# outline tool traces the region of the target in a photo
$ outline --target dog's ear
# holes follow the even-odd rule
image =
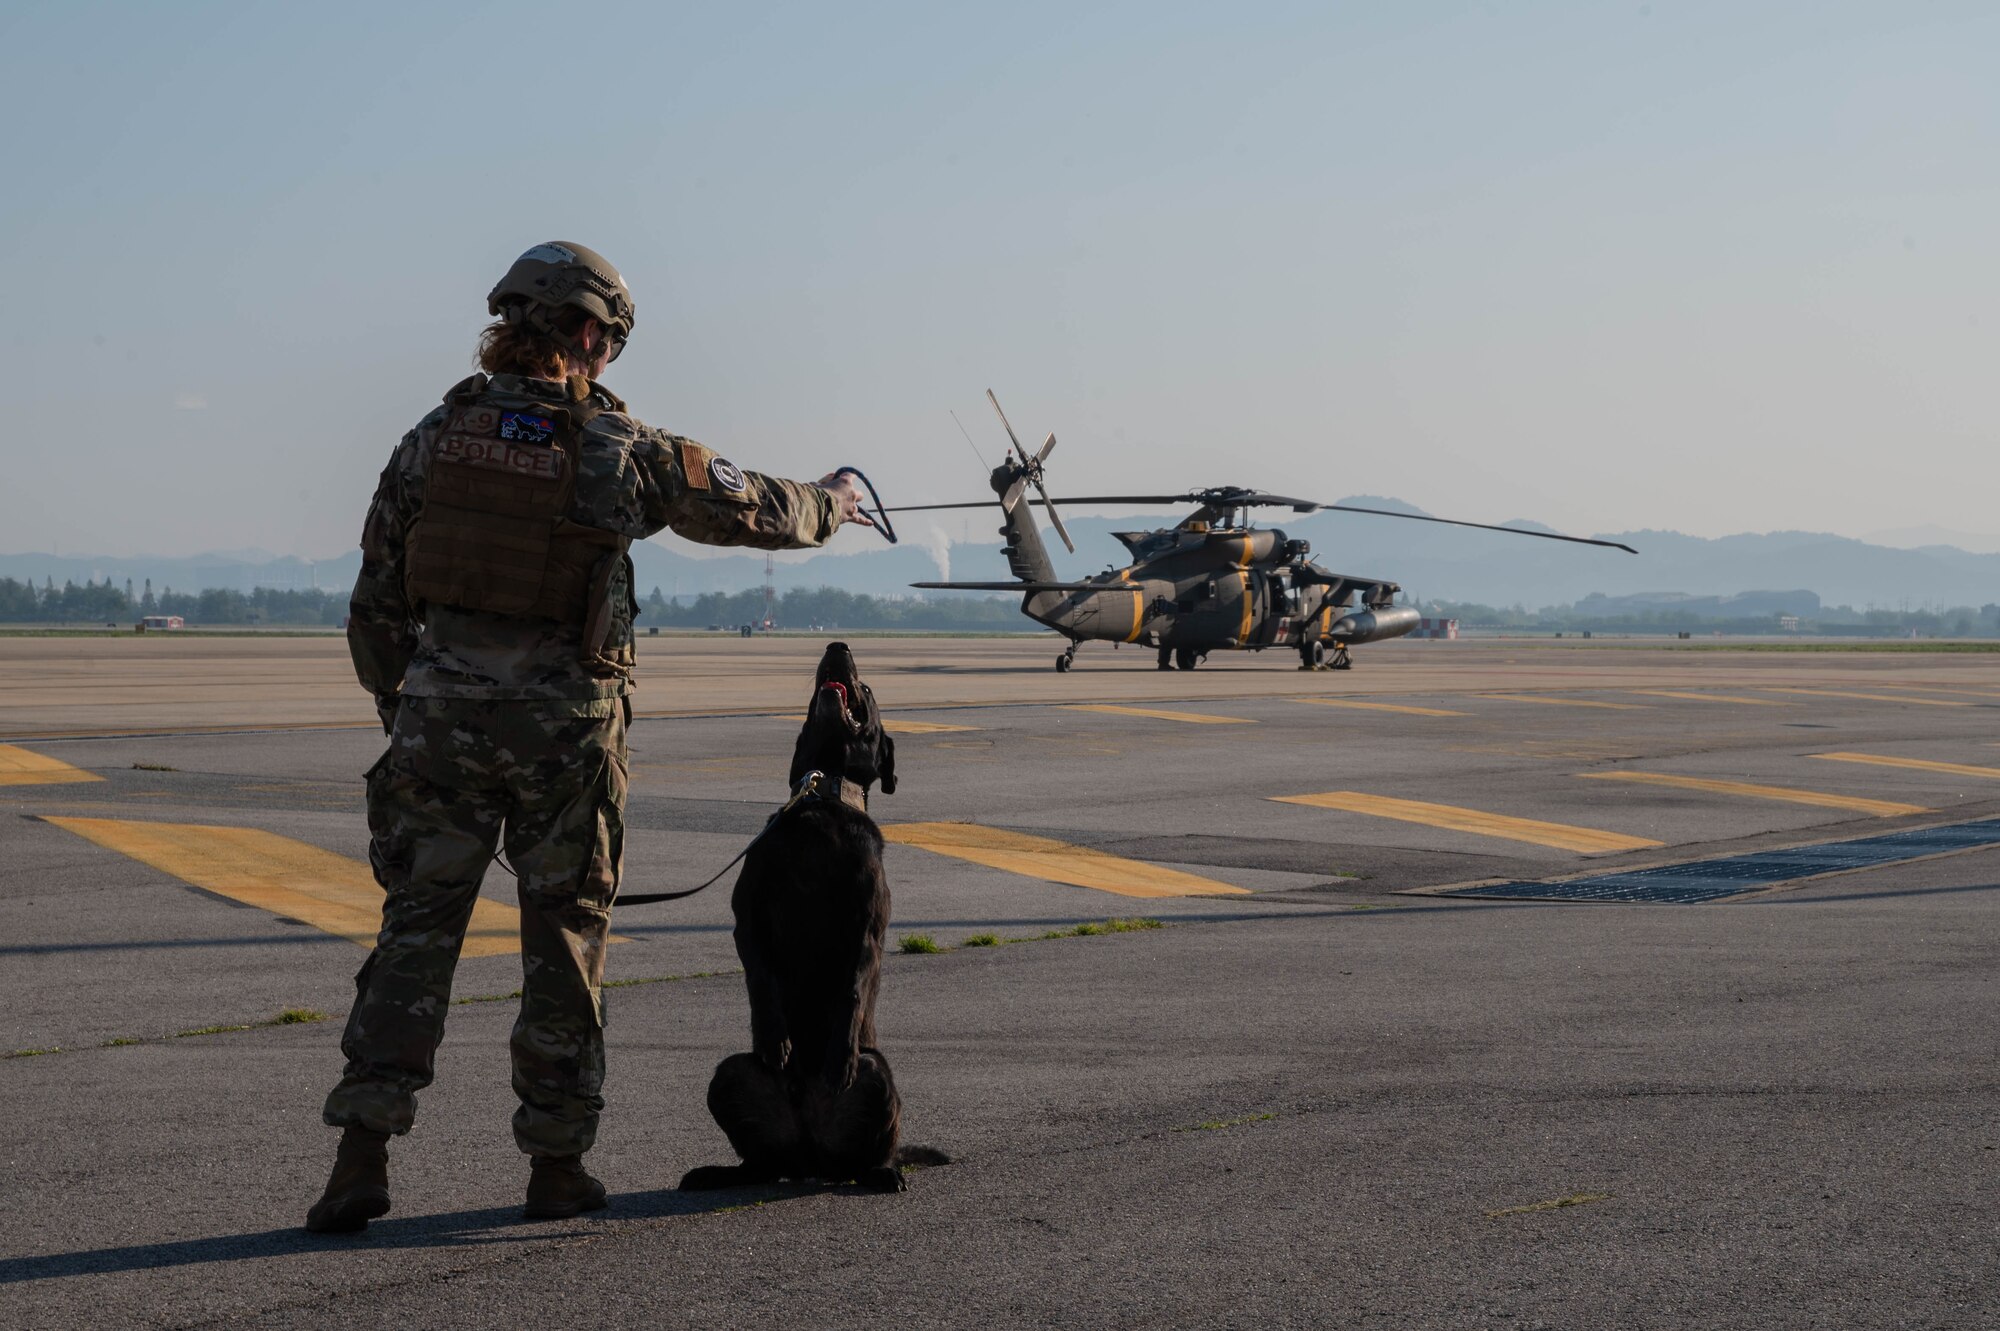
[[[894,794],[897,786],[895,770],[894,740],[885,730],[880,735],[878,770],[881,790],[885,794]]]

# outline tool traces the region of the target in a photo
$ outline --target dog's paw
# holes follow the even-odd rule
[[[881,1166],[863,1172],[856,1177],[855,1181],[857,1185],[870,1191],[886,1193],[907,1191],[908,1182],[901,1170],[893,1166]]]
[[[737,1166],[702,1166],[690,1170],[683,1176],[678,1185],[679,1190],[694,1191],[715,1190],[737,1186],[745,1181],[742,1169]]]

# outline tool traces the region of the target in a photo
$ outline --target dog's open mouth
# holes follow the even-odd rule
[[[830,644],[820,664],[815,696],[815,709],[836,707],[839,718],[851,733],[860,733],[868,723],[868,704],[851,655],[843,643]]]
[[[843,682],[831,680],[821,685],[819,697],[823,702],[831,695],[839,709],[840,717],[851,731],[858,733],[863,727],[864,722],[856,715],[848,688]]]

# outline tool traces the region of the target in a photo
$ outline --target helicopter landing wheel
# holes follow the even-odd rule
[[[1180,671],[1193,671],[1196,667],[1201,656],[1194,648],[1181,648],[1175,652],[1175,662]]]
[[[1173,649],[1162,647],[1158,650],[1157,661],[1157,668],[1162,671],[1167,671],[1173,669]]]
[[[1070,646],[1056,658],[1055,667],[1059,673],[1066,673],[1072,668],[1077,648],[1077,644],[1073,642]]]
[[[1300,643],[1301,670],[1318,670],[1326,667],[1326,646],[1324,642],[1316,639],[1310,639]]]

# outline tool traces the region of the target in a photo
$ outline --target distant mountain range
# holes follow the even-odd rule
[[[1948,544],[1902,549],[1824,533],[1778,532],[1709,539],[1660,530],[1607,534],[1640,550],[1638,554],[1367,515],[1323,512],[1308,516],[1273,514],[1270,524],[1311,542],[1315,559],[1332,571],[1397,580],[1412,597],[1539,607],[1574,603],[1594,594],[1609,598],[1673,594],[1723,598],[1768,591],[1810,591],[1828,605],[1898,609],[2000,603],[2000,554],[1971,552]],[[156,589],[347,587],[358,570],[358,550],[315,562],[255,549],[208,553],[184,558],[65,556],[36,553],[0,555],[0,576],[36,581],[152,581]],[[902,544],[891,548],[864,531],[841,536],[842,551],[777,562],[772,578],[777,588],[830,586],[878,595],[910,595],[909,582],[950,578],[986,580],[1006,576],[999,543],[949,542],[939,524],[909,516]],[[639,589],[687,599],[701,592],[737,592],[763,583],[762,554],[693,555],[678,538],[659,538],[633,547]],[[1047,534],[1061,576],[1080,576],[1127,562],[1112,533],[1169,525],[1181,515],[1162,511],[1115,518],[1065,517],[1079,548],[1070,556]],[[1395,499],[1359,495],[1340,502],[1418,514],[1423,511]],[[1504,525],[1547,531],[1539,524],[1522,520]]]

